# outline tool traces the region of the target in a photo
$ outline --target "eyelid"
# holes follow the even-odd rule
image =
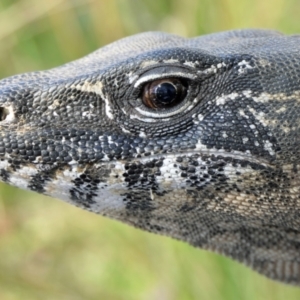
[[[141,109],[138,107],[135,108],[139,113],[143,115],[148,117],[157,118],[161,119],[162,117],[165,118],[171,117],[178,114],[179,113],[188,110],[188,111],[192,108],[192,104],[188,102],[185,103],[185,104],[178,109],[167,113],[163,113],[159,111],[157,112],[154,111],[156,110],[150,111],[148,111]],[[198,101],[195,101],[196,99],[192,102],[196,103]]]
[[[192,80],[197,78],[197,75],[192,73],[189,69],[185,68],[175,67],[167,67],[163,66],[165,67],[160,67],[150,70],[142,75],[134,84],[134,88],[138,87],[144,83],[155,80],[160,79],[174,77],[188,79]]]

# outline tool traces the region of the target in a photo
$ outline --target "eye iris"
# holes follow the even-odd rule
[[[177,94],[177,90],[175,86],[172,84],[167,82],[159,85],[155,88],[156,100],[156,101],[161,103],[162,104],[167,104],[165,105],[172,103],[176,98]]]
[[[143,89],[142,94],[142,100],[145,106],[152,109],[164,109],[172,107],[181,102],[185,97],[187,93],[187,84],[183,81],[176,78],[169,78],[167,79],[162,79],[153,81],[146,84]]]

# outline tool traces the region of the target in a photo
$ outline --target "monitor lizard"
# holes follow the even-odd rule
[[[300,175],[298,170],[300,154],[300,124],[297,120],[300,113],[300,35],[287,36],[270,30],[236,30],[190,38],[185,38],[161,32],[148,32],[122,39],[100,49],[83,58],[50,70],[27,73],[0,80],[0,178],[3,182],[64,200],[77,206],[149,231],[182,240],[194,246],[218,252],[245,264],[272,279],[296,285],[300,285]]]

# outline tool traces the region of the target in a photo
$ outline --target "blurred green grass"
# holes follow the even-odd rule
[[[12,188],[1,184],[0,191],[0,300],[17,299],[75,299],[258,299],[300,299],[300,289],[273,282],[226,258],[194,248],[174,240],[142,232],[119,223],[85,212],[56,200]],[[187,0],[133,1],[117,0],[54,0],[50,1],[28,0],[0,0],[0,78],[27,71],[50,68],[80,57],[104,45],[122,37],[146,30],[162,30],[186,36],[191,36],[235,28],[255,27],[272,28],[288,33],[299,32],[300,1],[295,0],[255,1],[223,0]]]

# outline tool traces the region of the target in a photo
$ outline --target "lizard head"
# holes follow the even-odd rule
[[[299,99],[300,76],[298,47],[299,39],[268,31],[247,30],[229,32],[189,39],[161,33],[146,33],[124,39],[107,46],[81,59],[54,69],[14,76],[0,81],[0,177],[4,182],[59,198],[94,212],[117,219],[148,231],[167,235],[186,241],[195,246],[217,251],[247,264],[269,277],[291,283],[300,284],[299,185],[300,181],[297,170],[299,155],[299,123],[296,118],[300,112]]]

